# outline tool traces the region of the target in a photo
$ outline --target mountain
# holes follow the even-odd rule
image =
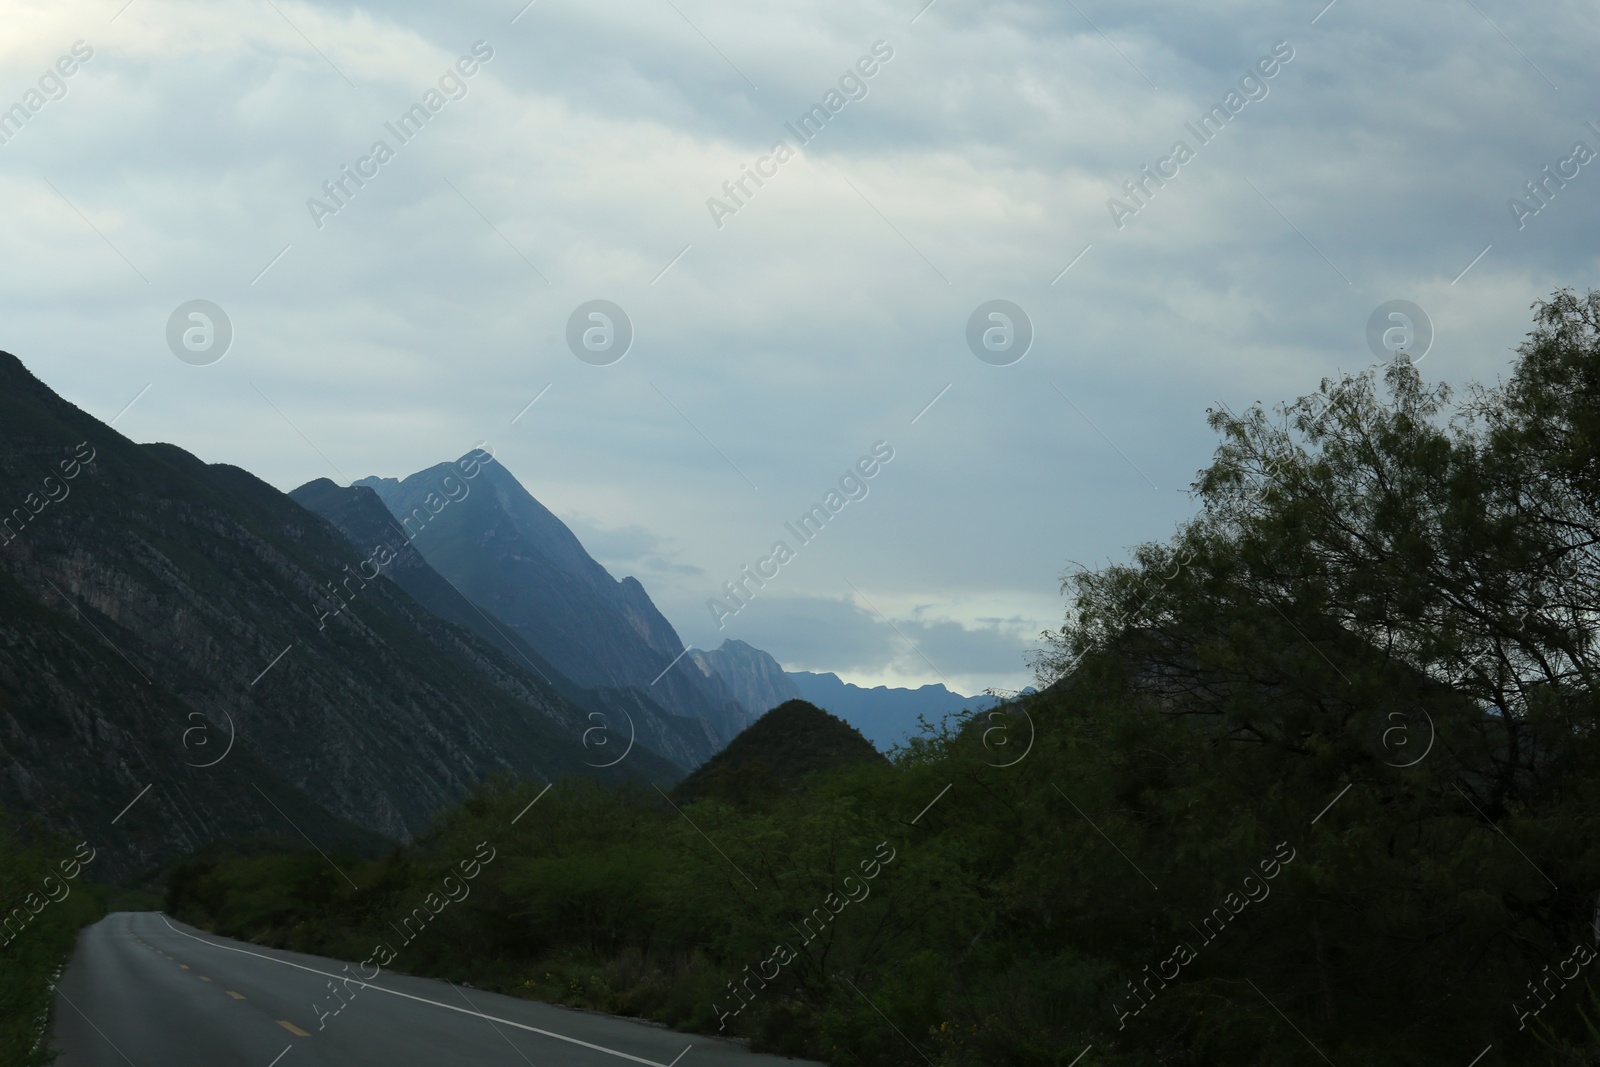
[[[290,492],[291,498],[336,526],[366,559],[378,556],[380,546],[391,547],[393,559],[381,568],[382,573],[437,617],[464,627],[513,660],[522,664],[585,712],[591,722],[608,731],[614,730],[619,751],[625,734],[687,769],[701,764],[722,745],[705,720],[673,715],[638,690],[577,685],[524,640],[515,629],[481,609],[434,569],[405,537],[405,532],[372,489],[364,484],[343,489],[328,479],[317,479]],[[618,753],[605,753],[606,760]]]
[[[726,748],[679,783],[672,795],[681,802],[711,795],[734,801],[746,801],[799,788],[808,776],[860,764],[884,764],[888,761],[852,725],[804,700],[791,700],[767,712],[736,738]]]
[[[1001,702],[998,698],[987,696],[966,697],[951,691],[941,684],[925,685],[916,689],[877,687],[865,688],[844,682],[833,673],[787,672],[802,698],[840,716],[857,728],[881,750],[886,751],[918,733],[918,715],[936,723],[946,715],[968,710],[986,710]]]
[[[531,670],[470,631],[433,615],[398,585],[367,569],[370,562],[336,528],[241,468],[207,464],[173,445],[137,445],[54,394],[10,354],[0,353],[0,558],[7,607],[0,669],[0,805],[38,815],[50,826],[102,842],[123,870],[155,864],[208,839],[292,829],[319,843],[346,834],[341,822],[400,841],[423,831],[433,816],[495,771],[539,779],[568,774],[674,782],[682,770],[641,745],[615,769],[599,770],[589,715]],[[228,753],[214,768],[197,768],[221,749]],[[142,797],[124,819],[112,819],[136,795]]]
[[[719,677],[739,702],[754,716],[758,716],[787,701],[801,698],[801,692],[771,655],[744,642],[729,638],[716,650],[691,650],[690,655],[704,675]]]
[[[400,480],[372,477],[353,484],[373,488],[427,562],[471,601],[508,626],[573,681],[585,687],[633,688],[675,715],[706,720],[723,743],[747,726],[751,716],[722,681],[680,661],[685,647],[635,578],[613,579],[560,520],[533,497],[503,466],[484,454],[471,468],[443,463]]]

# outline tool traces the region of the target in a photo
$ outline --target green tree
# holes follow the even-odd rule
[[[1194,487],[1202,510],[1168,544],[1141,546],[1130,565],[1073,574],[1074,613],[1040,656],[1040,670],[1074,712],[1065,719],[1089,747],[1074,763],[1099,767],[1104,813],[1186,910],[1166,908],[1172,933],[1208,907],[1203,876],[1243,862],[1281,837],[1301,852],[1240,937],[1207,953],[1122,1041],[1139,1050],[1187,1048],[1196,1061],[1272,1062],[1309,1055],[1305,1040],[1273,1018],[1279,1008],[1320,1046],[1391,1063],[1422,1063],[1495,1045],[1539,1055],[1512,1003],[1531,1003],[1525,984],[1593,938],[1596,786],[1592,639],[1600,566],[1596,550],[1596,422],[1600,407],[1600,298],[1561,293],[1542,305],[1510,380],[1452,407],[1448,388],[1428,389],[1408,362],[1374,373],[1348,377],[1277,411],[1211,412],[1222,445]],[[1578,995],[1556,998],[1543,1020],[1576,1035]]]

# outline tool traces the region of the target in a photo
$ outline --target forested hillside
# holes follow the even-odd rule
[[[812,775],[859,765],[887,762],[852,725],[804,700],[790,700],[769,711],[738,736],[729,746],[698,768],[675,787],[672,795],[681,800],[713,796],[736,803],[798,788]]]

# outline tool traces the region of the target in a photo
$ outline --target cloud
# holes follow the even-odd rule
[[[1594,285],[1600,163],[1581,167],[1520,230],[1506,203],[1583,140],[1600,150],[1591,31],[1581,6],[1335,5],[1316,19],[1303,3],[1059,5],[1038,1],[921,7],[896,2],[584,4],[265,2],[133,4],[113,22],[99,5],[21,4],[0,47],[11,100],[78,39],[96,56],[1,149],[1,344],[76,404],[108,419],[149,386],[116,428],[244,467],[287,489],[317,476],[406,475],[486,441],[547,506],[590,523],[580,535],[613,570],[638,573],[687,640],[717,640],[703,604],[875,440],[892,441],[898,458],[770,593],[798,614],[790,625],[750,611],[780,659],[853,669],[935,673],[854,609],[831,617],[862,645],[821,634],[817,606],[866,591],[947,672],[1000,673],[1007,641],[1061,617],[1057,579],[1067,559],[1118,559],[1193,513],[1184,491],[1213,448],[1203,409],[1287,398],[1371,361],[1364,325],[1375,306],[1399,297],[1422,304],[1437,330],[1423,374],[1460,382],[1497,376],[1528,327],[1528,304],[1560,285]],[[718,229],[705,206],[880,39],[895,50],[868,87]],[[319,229],[305,206],[479,40],[494,58]],[[1280,40],[1295,58],[1119,230],[1106,207]],[[1025,307],[1036,329],[1033,351],[1013,367],[983,365],[965,347],[967,315],[997,296]],[[222,305],[236,329],[229,355],[209,368],[183,365],[166,349],[165,323],[177,305],[200,297]],[[632,351],[608,368],[583,364],[565,347],[567,316],[596,297],[620,303],[636,328]]]
[[[692,576],[698,577],[706,574],[704,568],[688,564],[681,564],[673,563],[659,557],[650,557],[643,562],[644,569],[656,573]]]
[[[663,539],[636,523],[617,528],[604,527],[588,516],[577,514],[562,516],[562,521],[571,529],[591,555],[609,568],[636,564],[661,551]]]
[[[1024,673],[1024,657],[1033,635],[1019,619],[995,620],[970,628],[953,620],[924,617],[886,619],[846,598],[777,596],[729,622],[725,635],[765,648],[782,650],[778,657],[785,669],[835,673],[860,685],[919,685],[929,681],[940,682],[969,696]]]

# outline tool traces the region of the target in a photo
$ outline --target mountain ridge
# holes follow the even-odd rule
[[[407,532],[424,559],[474,603],[504,622],[577,684],[587,687],[635,688],[675,715],[702,718],[711,724],[720,745],[748,725],[750,715],[721,681],[681,663],[685,649],[675,630],[651,602],[641,582],[630,575],[618,581],[584,549],[577,537],[505,468],[489,456],[470,482],[452,473],[452,464],[435,465],[401,479],[368,477],[351,484],[372,488]]]
[[[13,587],[6,645],[0,652],[0,803],[27,811],[44,806],[53,825],[85,832],[96,826],[124,874],[219,837],[284,829],[283,812],[324,839],[347,821],[365,832],[403,841],[425,830],[432,816],[495,771],[542,779],[565,773],[671,782],[683,771],[641,745],[615,770],[602,770],[583,741],[593,724],[582,709],[469,630],[437,618],[386,577],[362,578],[361,554],[338,529],[247,471],[204,461],[171,444],[138,445],[55,394],[12,354],[0,354],[0,505],[0,563]],[[201,723],[237,742],[211,779],[182,779],[201,758],[183,747]],[[234,763],[260,768],[266,790],[239,788],[208,809],[199,791]],[[153,696],[118,697],[122,683],[81,677],[83,663],[105,663],[109,679],[136,678]],[[125,804],[137,794],[143,798],[110,833],[104,803]],[[67,750],[43,742],[52,735],[76,739]],[[89,658],[66,651],[93,642],[99,651]],[[80,781],[102,782],[91,797],[74,787]]]
[[[420,554],[375,491],[365,484],[342,488],[324,477],[302,485],[288,495],[339,528],[359,551],[370,545],[373,559],[382,546],[400,544],[383,572],[434,615],[470,630],[512,659],[519,660],[584,711],[604,731],[616,730],[620,738],[624,722],[632,724],[640,741],[653,751],[678,763],[686,772],[704,760],[717,743],[701,721],[674,715],[637,690],[600,687],[585,688],[572,681],[510,626],[486,612],[440,574]]]

